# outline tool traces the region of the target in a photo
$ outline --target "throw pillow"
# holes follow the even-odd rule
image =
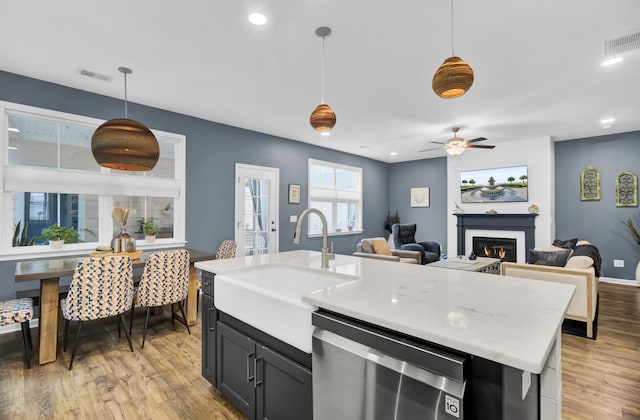
[[[566,268],[579,269],[587,269],[593,266],[594,262],[592,258],[588,256],[574,256],[569,258],[565,266]]]
[[[375,254],[375,252],[372,244],[370,240],[365,240],[367,239],[363,240],[362,239],[361,244],[362,252],[365,253],[371,254]]]
[[[572,250],[568,249],[564,249],[561,251],[539,251],[534,249],[530,251],[529,260],[529,264],[553,266],[563,267],[566,263]]]
[[[381,238],[373,238],[375,239],[371,239],[371,242],[373,247],[376,254],[385,255],[392,255],[388,243],[385,239]]]
[[[578,241],[578,238],[572,238],[574,239],[564,240],[555,239],[552,245],[555,246],[562,248],[570,249],[574,249]]]

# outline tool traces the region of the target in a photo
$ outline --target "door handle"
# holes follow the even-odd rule
[[[263,357],[255,357],[254,360],[254,376],[255,374],[254,388],[256,388],[263,383],[263,379],[258,379],[258,374],[260,371],[258,368],[258,362],[262,361]]]
[[[216,308],[214,307],[212,307],[208,309],[208,313],[210,325],[214,325],[208,329],[210,332],[214,332],[216,329],[215,324],[216,324],[215,322],[211,322],[211,316],[213,312]]]
[[[255,378],[255,358],[254,361],[254,375],[251,375],[250,371],[251,365],[251,358],[255,357],[254,353],[251,353],[247,355],[247,381],[248,383]]]
[[[275,232],[278,230],[274,228],[273,229],[272,227],[271,232]]]

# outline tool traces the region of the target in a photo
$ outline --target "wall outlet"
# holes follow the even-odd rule
[[[623,268],[624,266],[624,260],[622,260],[614,259],[613,262],[614,267],[618,267]]]
[[[290,223],[296,223],[297,221],[297,215],[290,215]]]

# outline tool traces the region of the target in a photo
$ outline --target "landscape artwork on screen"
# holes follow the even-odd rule
[[[515,166],[513,167],[508,167],[467,171],[460,171],[460,181],[461,199],[462,203],[512,202],[528,202],[528,175],[527,166]]]

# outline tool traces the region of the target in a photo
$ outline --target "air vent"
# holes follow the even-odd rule
[[[79,72],[82,75],[100,80],[108,82],[112,81],[113,77],[107,75],[101,74],[88,70],[84,69],[80,69]]]
[[[640,29],[632,32],[624,36],[617,38],[609,40],[604,40],[604,51],[605,57],[609,57],[626,52],[634,50],[640,49]]]

